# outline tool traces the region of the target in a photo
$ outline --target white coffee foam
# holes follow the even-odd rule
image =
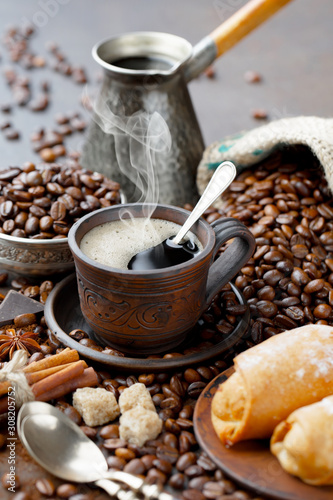
[[[148,249],[159,244],[166,239],[177,234],[181,226],[173,222],[164,220],[156,219],[135,218],[131,219],[112,221],[99,225],[92,229],[84,235],[81,241],[80,246],[81,251],[91,259],[105,265],[120,269],[128,269],[128,264],[132,257],[138,253]],[[190,239],[195,242],[201,252],[203,248],[201,243],[191,230],[184,239]]]

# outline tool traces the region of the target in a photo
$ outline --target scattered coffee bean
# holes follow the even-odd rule
[[[268,114],[266,110],[258,108],[259,109],[254,109],[252,112],[252,117],[255,119],[260,120],[264,120],[268,118]]]
[[[37,491],[41,494],[47,497],[50,497],[54,495],[55,491],[55,486],[53,482],[49,479],[43,478],[42,479],[38,479],[35,484]]]
[[[244,75],[244,78],[247,83],[257,83],[262,81],[262,77],[261,76],[258,72],[251,70],[247,71],[246,71]]]
[[[7,140],[16,140],[20,138],[20,134],[17,130],[10,128],[6,128],[4,131],[4,135]]]

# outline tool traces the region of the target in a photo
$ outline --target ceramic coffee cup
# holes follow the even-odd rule
[[[131,355],[152,354],[169,351],[184,341],[188,333],[215,296],[228,281],[232,279],[252,255],[255,247],[255,240],[251,233],[240,221],[230,218],[221,219],[210,225],[201,218],[190,230],[197,236],[203,247],[202,251],[191,260],[177,265],[161,269],[143,271],[121,270],[98,263],[85,255],[80,248],[82,237],[95,226],[119,219],[123,210],[129,208],[133,217],[145,217],[142,204],[128,204],[110,207],[93,212],[83,217],[73,225],[68,236],[69,245],[74,257],[81,311],[85,319],[95,334],[95,339],[102,344],[110,346]],[[182,225],[189,215],[188,211],[173,206],[157,205],[153,213],[152,218],[167,220]],[[214,261],[218,250],[223,244],[233,238],[233,243]]]

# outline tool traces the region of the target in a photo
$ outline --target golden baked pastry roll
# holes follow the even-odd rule
[[[316,402],[333,393],[333,328],[325,325],[307,325],[299,328],[281,333],[238,355],[234,360],[235,373],[219,387],[213,399],[211,413],[212,423],[217,434],[224,444],[231,445],[242,440],[261,438],[269,438],[272,434],[275,427],[293,411],[303,406]]]
[[[333,395],[319,402],[297,409],[285,420],[276,427],[271,438],[271,451],[278,459],[282,467],[289,473],[298,477],[310,485],[333,485]]]

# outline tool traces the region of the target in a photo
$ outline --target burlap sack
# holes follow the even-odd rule
[[[214,171],[221,162],[227,160],[234,162],[239,173],[243,170],[252,166],[269,156],[276,147],[295,145],[306,145],[318,159],[324,170],[329,187],[333,193],[333,119],[327,119],[315,117],[297,117],[278,120],[258,128],[225,138],[223,141],[214,143],[206,149],[197,171],[197,185],[199,193],[202,194]],[[218,207],[222,203],[218,200],[214,205]]]

